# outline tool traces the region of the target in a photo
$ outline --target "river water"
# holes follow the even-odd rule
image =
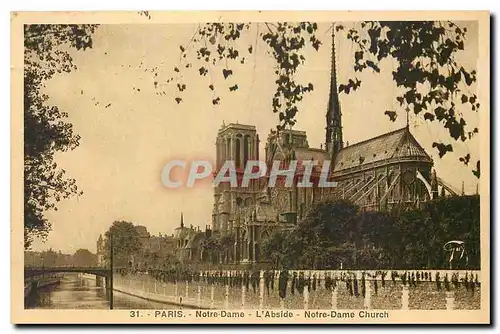
[[[105,289],[102,287],[97,287],[95,280],[81,277],[77,274],[66,274],[61,280],[60,284],[50,287],[41,288],[35,296],[28,297],[25,304],[26,308],[53,309],[109,309],[109,302],[107,298]],[[152,302],[139,298],[127,295],[114,290],[114,309],[174,309],[178,307],[172,305]]]

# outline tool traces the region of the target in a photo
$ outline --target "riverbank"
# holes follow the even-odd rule
[[[47,286],[38,290],[31,298],[25,300],[25,309],[109,309],[109,302],[105,287],[96,286],[95,278],[81,276],[73,274],[64,276],[59,284],[52,286]],[[128,293],[115,288],[113,298],[113,308],[122,310],[139,309],[179,309],[179,305],[168,304],[154,298],[148,299],[134,292]],[[188,309],[188,306],[183,307]]]

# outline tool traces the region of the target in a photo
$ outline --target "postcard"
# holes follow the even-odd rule
[[[488,11],[399,12],[215,11],[211,12],[112,11],[106,12],[11,12],[12,154],[11,290],[12,322],[18,324],[313,324],[490,323],[490,19]]]

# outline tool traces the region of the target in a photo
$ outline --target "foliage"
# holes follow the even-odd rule
[[[29,251],[25,251],[24,256],[24,265],[29,267],[33,266],[37,267],[38,266],[50,267],[59,266],[69,266],[74,265],[73,261],[74,257],[69,254],[64,254],[60,251],[57,252],[51,248],[47,250],[39,252]]]
[[[55,252],[52,248],[48,250],[41,253],[41,257],[43,266],[48,267],[52,267],[56,265],[58,257],[58,253],[56,252]]]
[[[89,251],[88,249],[79,249],[74,253],[73,258],[73,265],[79,267],[87,267],[96,266],[97,264],[97,256]]]
[[[232,250],[234,246],[235,242],[235,239],[233,235],[227,235],[220,237],[220,238],[218,242],[220,246],[220,250],[222,253],[224,262],[228,262],[232,260],[233,253]]]
[[[220,252],[223,248],[222,243],[221,245],[220,240],[212,236],[211,236],[202,240],[201,245],[201,250],[207,254],[208,254],[210,262],[214,263],[218,261],[218,257]]]
[[[395,21],[379,22],[362,22],[361,29],[350,29],[347,33],[347,39],[352,40],[359,50],[354,53],[354,70],[361,72],[368,67],[376,72],[380,72],[379,65],[381,60],[390,57],[396,60],[397,66],[392,73],[393,79],[397,87],[401,87],[405,91],[395,98],[402,109],[411,110],[425,120],[430,122],[439,121],[448,131],[452,140],[465,142],[470,139],[478,132],[478,128],[468,129],[466,121],[457,109],[457,104],[467,104],[473,112],[479,111],[480,105],[476,94],[469,93],[467,87],[472,85],[477,79],[475,70],[469,71],[456,62],[456,53],[464,49],[467,29],[459,27],[455,22],[424,21],[414,22]],[[432,146],[437,149],[440,157],[453,150],[453,144],[436,142]],[[349,84],[339,86],[339,91],[349,92]],[[459,160],[467,165],[470,159],[469,154],[468,157],[463,157]],[[395,121],[395,114],[386,113],[391,119]],[[476,170],[479,174],[479,163]]]
[[[262,248],[262,254],[264,258],[274,264],[278,268],[284,264],[284,256],[288,254],[285,250],[286,240],[287,236],[286,232],[280,230],[276,230],[271,233],[268,238],[264,239],[261,246]]]
[[[64,120],[68,115],[57,107],[48,104],[48,96],[42,92],[45,82],[58,73],[67,73],[76,69],[71,57],[67,50],[72,47],[82,51],[93,46],[91,36],[96,29],[95,25],[45,25],[24,25],[24,211],[25,221],[24,226],[25,236],[24,240],[25,248],[29,248],[35,237],[46,238],[51,227],[50,223],[45,216],[45,212],[49,210],[57,210],[57,203],[73,195],[82,194],[77,188],[75,179],[65,177],[65,171],[59,168],[54,159],[55,153],[71,150],[78,146],[80,137],[73,132],[72,125]]]
[[[464,47],[467,30],[453,22],[429,21],[369,21],[351,24],[351,28],[339,23],[332,24],[331,30],[353,44],[354,54],[352,65],[356,74],[368,69],[375,73],[380,73],[380,62],[389,57],[397,64],[392,76],[394,83],[403,91],[394,98],[402,110],[411,111],[427,122],[439,122],[449,132],[451,140],[466,142],[478,133],[478,128],[468,128],[464,117],[457,109],[459,104],[467,105],[474,114],[481,108],[476,95],[469,93],[467,88],[476,81],[476,71],[467,69],[457,63],[456,56]],[[272,23],[267,22],[256,24],[232,23],[209,23],[199,26],[187,45],[180,45],[181,61],[174,69],[175,75],[166,81],[177,83],[178,95],[174,98],[177,103],[182,103],[182,95],[187,89],[181,70],[194,69],[202,77],[210,76],[211,81],[207,88],[213,92],[212,104],[218,105],[221,101],[214,87],[214,76],[222,76],[228,83],[229,91],[235,91],[239,88],[233,77],[238,67],[257,50],[259,37],[264,44],[268,53],[275,62],[276,90],[272,98],[272,110],[278,117],[278,130],[295,124],[300,102],[305,94],[313,90],[313,83],[298,83],[296,75],[300,67],[306,63],[305,51],[308,46],[318,50],[322,43],[317,36],[318,24],[309,22],[282,22]],[[348,94],[359,89],[362,80],[355,77],[338,86],[339,93]],[[433,146],[439,153],[440,158],[453,150],[453,143],[434,142]],[[242,47],[240,42],[244,35],[251,39],[252,34],[256,35],[254,44]],[[397,117],[398,111],[388,110],[384,112],[394,122]],[[473,175],[480,177],[479,159],[474,165]],[[458,159],[466,165],[470,163],[471,156],[467,155]],[[188,57],[193,50],[201,66],[196,65],[193,56]]]
[[[115,221],[106,233],[104,239],[105,249],[110,250],[110,237],[112,236],[113,253],[114,257],[113,258],[115,262],[114,265],[119,266],[121,265],[126,266],[130,257],[131,256],[137,254],[141,249],[141,244],[139,235],[135,228],[133,223],[124,221]],[[110,254],[106,254],[104,258],[109,259]]]
[[[305,64],[305,47],[311,47],[318,51],[321,43],[315,35],[318,27],[317,23],[302,22],[295,24],[284,22],[264,23],[265,32],[257,29],[256,33],[266,45],[270,54],[276,62],[275,73],[276,92],[273,96],[272,103],[273,112],[277,114],[280,122],[278,129],[295,125],[295,117],[298,110],[297,103],[302,100],[305,93],[312,91],[314,87],[312,83],[298,83],[295,76],[301,65]],[[245,32],[252,32],[254,27],[250,24],[238,23],[208,23],[199,27],[187,46],[180,46],[181,54],[181,59],[187,59],[190,45],[195,49],[197,59],[203,63],[201,67],[195,67],[200,76],[211,76],[211,83],[207,86],[213,93],[212,104],[218,105],[222,99],[217,95],[213,81],[213,74],[217,65],[223,68],[216,73],[230,83],[229,91],[238,91],[238,85],[231,81],[236,71],[235,64],[245,64],[245,60],[249,58],[256,50],[257,44],[249,45],[244,49],[238,47],[234,42],[240,38]],[[182,102],[181,94],[188,87],[178,75],[177,86],[179,94],[175,99],[177,103]],[[180,68],[189,68],[193,66],[189,59],[187,63],[175,67],[173,72],[180,73]]]
[[[447,256],[443,249],[445,243],[452,240],[460,240],[465,242],[469,259],[468,268],[480,268],[480,231],[479,196],[457,196],[441,198],[425,203],[422,208],[395,213],[357,211],[357,207],[347,202],[341,201],[316,205],[307,215],[305,219],[290,233],[278,230],[263,242],[263,251],[273,263],[307,269],[338,269],[341,265],[345,269],[388,269],[392,268],[407,269],[418,267],[423,268],[448,268]]]
[[[233,246],[235,242],[235,239],[233,235],[225,235],[220,238],[219,243],[221,247],[227,249],[231,249]]]

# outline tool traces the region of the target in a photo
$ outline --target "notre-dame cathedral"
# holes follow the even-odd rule
[[[337,186],[333,188],[313,187],[309,188],[293,186],[289,187],[268,187],[266,177],[250,181],[249,187],[231,187],[229,183],[221,183],[214,191],[211,234],[230,237],[234,244],[233,252],[225,255],[225,261],[243,263],[260,262],[260,243],[275,229],[291,229],[303,218],[308,208],[318,201],[340,199],[345,199],[359,206],[361,210],[388,210],[396,205],[413,207],[438,195],[438,186],[446,188],[447,193],[455,193],[451,188],[445,185],[432,169],[433,161],[411,133],[409,126],[360,142],[349,145],[344,144],[342,132],[342,117],[337,88],[334,49],[333,45],[332,64],[328,109],[326,113],[326,135],[324,148],[309,148],[306,132],[294,130],[271,131],[265,143],[265,160],[269,170],[274,161],[306,160],[323,161],[330,161],[329,180],[337,182]],[[248,160],[259,160],[260,140],[255,126],[231,123],[222,125],[218,132],[216,140],[216,173],[223,165],[226,160],[234,160],[239,180],[242,176]],[[319,177],[319,170],[314,169],[311,178],[313,184]],[[300,175],[295,182],[300,182]]]

